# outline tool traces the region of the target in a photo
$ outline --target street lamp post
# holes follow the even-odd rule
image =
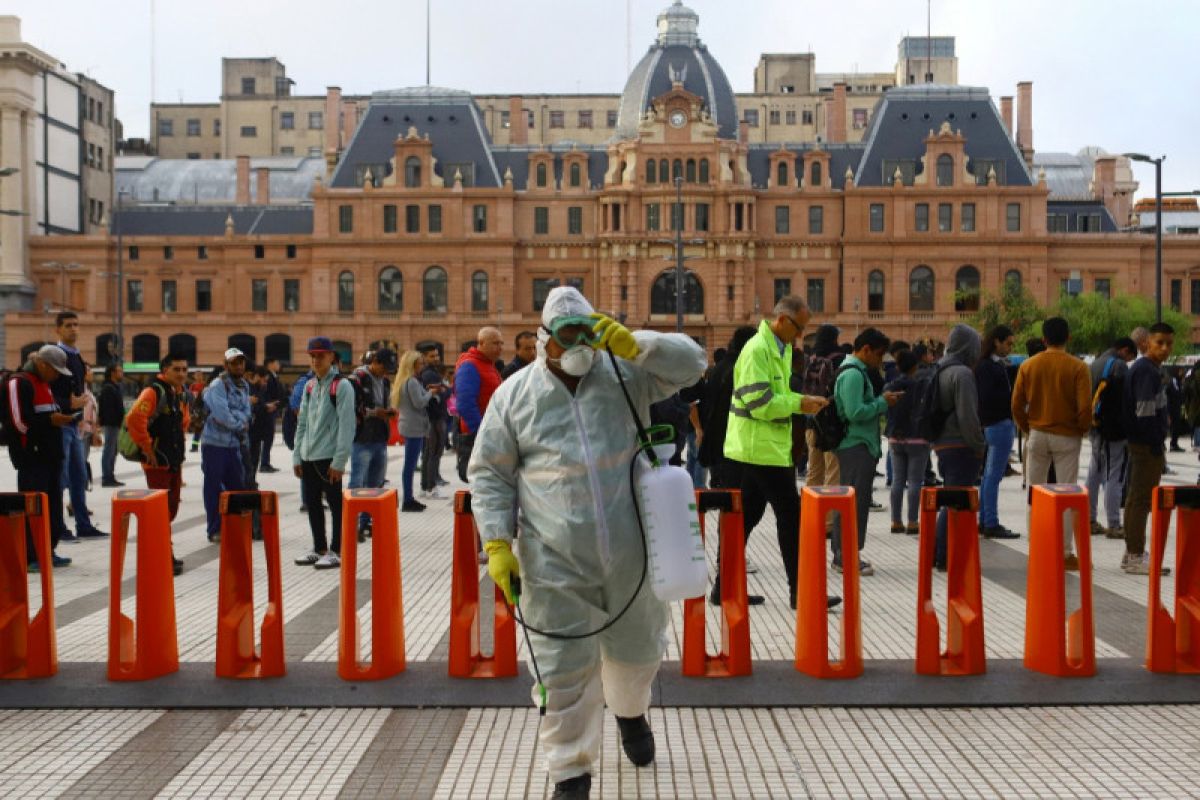
[[[114,218],[117,229],[117,242],[116,335],[117,339],[115,349],[117,364],[123,366],[125,362],[124,355],[124,303],[123,246],[123,218],[122,214],[123,204],[123,198],[127,192],[123,189],[118,191],[117,198],[117,208]]]
[[[683,219],[682,192],[683,177],[678,175],[674,180],[677,194],[674,206],[672,219],[675,230],[674,240],[676,261],[675,268],[676,306],[676,332],[683,332],[684,328],[685,294],[685,277],[683,243],[682,237]]]
[[[1156,293],[1155,297],[1156,307],[1156,322],[1162,323],[1162,216],[1163,212],[1162,203],[1162,189],[1161,170],[1165,155],[1156,158],[1140,153],[1125,153],[1126,157],[1134,161],[1152,163],[1155,168],[1155,194],[1156,202],[1155,235],[1156,239],[1155,252]]]

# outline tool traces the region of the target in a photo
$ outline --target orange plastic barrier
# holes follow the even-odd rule
[[[489,657],[481,655],[480,634],[481,605],[479,583],[478,542],[471,506],[471,492],[461,490],[455,493],[454,506],[455,514],[448,670],[451,677],[464,678],[486,678],[513,677],[517,675],[517,652],[515,619],[508,609],[503,593],[499,588],[494,588],[493,607],[493,654]]]
[[[1153,672],[1200,674],[1200,486],[1155,487],[1152,497],[1151,538],[1151,568],[1149,587],[1149,617],[1146,668]],[[1161,576],[1172,510],[1176,510],[1175,607],[1174,618],[1166,609],[1161,598]]]
[[[1095,636],[1092,597],[1089,520],[1086,490],[1074,484],[1033,485],[1030,490],[1031,509],[1030,542],[1027,575],[1026,630],[1024,664],[1029,669],[1051,675],[1065,677],[1087,677],[1095,674]],[[1080,608],[1067,616],[1063,543],[1064,529],[1064,512],[1073,514],[1072,530],[1079,564]]]
[[[705,535],[705,511],[719,510],[720,570],[721,605],[719,610],[721,625],[721,649],[717,655],[708,655],[706,647],[706,597],[685,599],[683,613],[682,675],[692,677],[726,677],[750,675],[752,671],[750,641],[750,630],[745,563],[745,544],[744,521],[740,490],[697,490],[696,495],[701,534]]]
[[[921,495],[917,621],[916,673],[926,675],[969,675],[986,673],[986,667],[978,520],[978,492],[975,488],[956,487],[952,488],[923,488]],[[947,648],[940,653],[940,625],[932,599],[934,557],[938,511],[947,508]]]
[[[274,492],[243,491],[222,493],[220,499],[221,529],[215,675],[227,678],[258,678],[285,675],[281,563],[277,498]],[[252,551],[253,514],[259,511],[267,571],[268,599],[261,627],[261,655],[256,652],[254,626],[254,581]]]
[[[112,496],[112,519],[108,675],[109,680],[143,680],[158,677],[178,671],[179,665],[171,548],[171,532],[166,491],[160,490],[118,490]],[[138,518],[136,594],[136,623],[121,612],[121,586],[131,516]]]
[[[0,679],[40,678],[55,675],[58,669],[51,550],[47,498],[44,493],[0,493],[0,610]],[[27,520],[30,529],[40,570],[41,606],[37,614],[30,618],[26,532]]]
[[[398,535],[397,498],[395,489],[351,489],[344,492],[342,514],[341,580],[339,610],[338,674],[344,680],[379,680],[397,675],[406,669],[403,617],[400,550]],[[370,663],[360,661],[360,627],[357,612],[356,584],[357,564],[357,520],[360,513],[367,513],[372,518],[372,654]]]
[[[859,568],[855,492],[851,487],[829,486],[802,489],[796,629],[795,669],[818,678],[850,678],[860,676],[863,670],[859,589]],[[840,625],[841,645],[841,661],[829,661],[827,593],[826,522],[828,513],[840,513],[842,543],[844,607]]]

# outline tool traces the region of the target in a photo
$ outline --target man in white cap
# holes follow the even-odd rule
[[[203,401],[208,413],[202,433],[201,464],[204,477],[203,496],[207,519],[207,537],[210,542],[218,542],[220,537],[220,521],[219,504],[221,492],[245,489],[245,471],[242,450],[247,446],[251,417],[250,388],[244,378],[246,359],[244,353],[236,348],[228,348],[224,354],[224,372],[204,390]]]
[[[493,395],[478,432],[469,466],[474,516],[489,559],[488,571],[512,602],[511,576],[520,576],[524,587],[518,600],[527,625],[551,635],[529,634],[546,692],[546,717],[539,732],[557,798],[586,798],[599,756],[605,703],[616,715],[625,754],[639,767],[655,758],[654,738],[646,718],[652,685],[663,655],[667,608],[639,579],[644,569],[644,548],[630,480],[630,466],[638,451],[636,424],[627,412],[618,372],[643,421],[649,420],[649,405],[695,383],[706,369],[703,350],[687,335],[641,331],[634,334],[614,319],[597,313],[574,287],[558,287],[550,292],[543,309],[537,361],[504,382]],[[510,545],[519,528],[517,556]]]

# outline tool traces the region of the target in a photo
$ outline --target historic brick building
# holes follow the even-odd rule
[[[695,14],[676,3],[660,19],[659,40],[633,72],[622,96],[615,134],[607,144],[538,146],[493,143],[470,94],[431,88],[375,93],[345,149],[303,202],[275,191],[313,162],[265,163],[252,174],[249,158],[224,163],[234,202],[144,204],[121,209],[108,236],[33,239],[32,269],[42,307],[64,296],[83,312],[84,355],[105,361],[115,329],[117,271],[122,271],[127,359],[148,362],[170,347],[210,365],[230,343],[256,355],[302,361],[304,340],[318,333],[332,337],[347,357],[378,340],[436,339],[455,352],[484,323],[501,325],[507,338],[537,325],[545,293],[560,282],[576,283],[602,309],[637,327],[674,327],[673,237],[680,226],[687,263],[685,328],[712,348],[724,344],[735,326],[755,322],[785,292],[807,296],[816,321],[834,321],[848,333],[871,323],[901,337],[940,336],[978,302],[979,292],[1018,280],[1046,303],[1062,291],[1153,292],[1153,237],[1126,231],[1133,187],[1126,163],[1097,151],[1040,159],[1033,154],[1031,84],[1019,85],[1019,119],[1013,125],[1011,101],[997,107],[985,89],[935,85],[896,87],[884,93],[860,142],[752,142],[719,64],[697,38]],[[1181,235],[1167,237],[1163,262],[1167,280],[1200,280],[1200,240]],[[46,314],[9,314],[7,362],[51,333]],[[43,264],[71,262],[87,267],[66,274]]]

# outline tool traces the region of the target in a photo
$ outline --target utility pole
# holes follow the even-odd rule
[[[116,332],[115,354],[118,365],[124,366],[124,333],[123,324],[124,302],[123,247],[123,218],[122,214],[123,200],[126,190],[118,190],[117,203],[117,212],[114,216],[114,220],[117,227],[117,247]]]

